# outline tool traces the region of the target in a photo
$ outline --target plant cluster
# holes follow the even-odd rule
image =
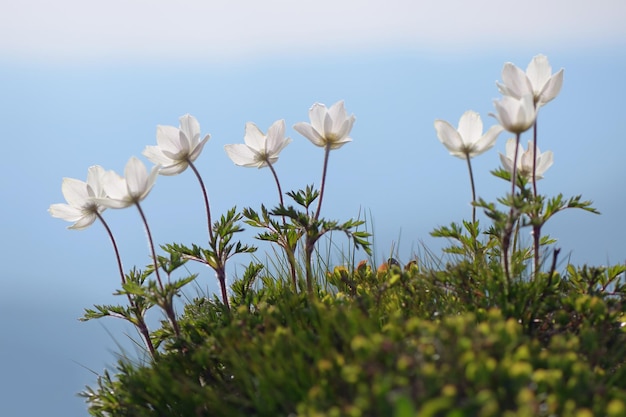
[[[467,110],[456,128],[443,119],[434,121],[436,135],[452,155],[467,161],[472,197],[472,219],[436,228],[431,235],[450,241],[441,257],[428,253],[403,265],[393,257],[378,268],[370,261],[332,266],[319,260],[319,239],[334,231],[346,234],[353,248],[371,255],[370,242],[362,220],[333,221],[321,216],[330,152],[351,141],[350,134],[355,118],[347,114],[342,100],[329,107],[317,103],[309,110],[310,123],[297,123],[293,128],[325,152],[320,186],[283,193],[274,164],[291,139],[285,137],[285,120],[276,121],[264,134],[254,123],[246,123],[244,144],[225,145],[225,151],[236,165],[270,169],[277,188],[280,202],[272,208],[233,208],[213,221],[207,192],[196,162],[210,135],[201,139],[199,123],[190,114],[180,118],[180,127],[158,126],[156,146],[148,146],[143,153],[155,166],[149,171],[138,158],[130,158],[123,177],[97,166],[89,168],[87,182],[64,178],[62,189],[67,203],[50,206],[51,215],[73,222],[72,229],[82,229],[100,220],[112,242],[122,287],[117,293],[128,301],[123,305],[99,305],[86,310],[83,320],[113,316],[134,324],[145,346],[145,361],[120,358],[114,372],[104,371],[95,387],[82,391],[93,416],[466,416],[626,416],[626,266],[559,266],[559,251],[551,237],[542,234],[544,224],[557,213],[571,207],[598,213],[583,197],[543,196],[536,185],[554,161],[552,152],[539,152],[537,119],[542,107],[559,95],[564,70],[553,73],[547,58],[538,54],[524,71],[511,63],[505,64],[498,88],[504,97],[494,102],[496,124],[484,132],[480,114]],[[159,175],[177,175],[190,168],[200,185],[207,218],[207,243],[163,244],[158,254],[141,204]],[[113,233],[103,216],[104,210],[136,206],[146,231],[151,253],[150,265],[125,272]],[[511,190],[493,203],[477,196],[471,160],[493,147],[502,132],[512,133],[493,175],[506,181]],[[254,252],[257,248],[235,239],[245,224],[260,229],[257,239],[277,245],[274,255],[287,267],[277,272],[253,260],[242,275],[227,285],[227,262],[235,255]],[[179,268],[189,261],[203,263],[214,271],[220,287],[220,297],[199,296],[187,302],[178,314],[173,301],[197,275],[181,274]],[[158,329],[150,330],[145,317],[151,309],[159,309],[165,318]],[[482,209],[489,224],[485,229],[477,218],[477,209]],[[520,144],[523,133],[533,130],[526,150]],[[528,245],[519,237],[529,228],[533,241]]]

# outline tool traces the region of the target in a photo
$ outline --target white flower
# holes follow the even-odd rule
[[[272,124],[265,135],[254,123],[250,122],[246,123],[244,140],[245,144],[233,144],[225,145],[224,148],[231,160],[237,165],[247,167],[256,167],[261,168],[277,162],[280,152],[291,142],[291,138],[285,138],[285,120],[280,120]]]
[[[49,213],[54,217],[75,223],[67,228],[77,230],[84,229],[91,225],[96,219],[98,214],[104,211],[104,207],[93,200],[93,198],[105,198],[106,194],[102,186],[102,178],[105,173],[104,169],[99,166],[93,166],[88,169],[87,181],[85,182],[76,179],[68,178],[63,178],[62,188],[62,192],[68,204],[52,204],[49,208]]]
[[[521,144],[518,145],[517,162],[517,174],[522,176],[529,180],[532,179],[533,161],[534,150],[532,141],[529,141],[527,150],[525,152]],[[537,155],[535,171],[536,180],[542,179],[544,174],[553,163],[553,155],[552,151],[547,151],[542,154],[537,146]],[[506,155],[500,154],[500,159],[504,169],[511,173],[513,172],[513,161],[515,157],[515,151],[516,139],[512,138],[506,142]]]
[[[442,120],[435,120],[434,125],[439,139],[452,155],[462,159],[471,158],[481,154],[493,147],[499,134],[502,132],[503,128],[499,125],[493,125],[483,136],[483,124],[479,114],[468,109],[461,117],[459,121],[458,129],[455,129],[449,122]]]
[[[505,96],[500,100],[494,100],[494,105],[498,114],[493,114],[504,129],[512,133],[520,134],[532,127],[535,122],[537,111],[534,105],[532,95],[528,94],[519,99],[509,96]]]
[[[336,149],[353,140],[348,137],[352,128],[355,118],[354,114],[348,117],[343,100],[333,104],[328,110],[324,104],[315,103],[309,111],[310,124],[305,122],[300,122],[294,125],[294,129],[304,136],[317,146],[322,147],[328,147],[331,149]]]
[[[113,208],[124,208],[140,202],[148,195],[154,184],[160,168],[160,165],[155,165],[149,174],[145,165],[137,157],[131,157],[127,163],[124,170],[125,177],[121,177],[116,173],[112,171],[106,172],[102,178],[102,184],[106,193],[106,198],[95,198],[94,201],[106,207]]]
[[[209,140],[210,136],[208,133],[200,142],[200,126],[197,120],[192,116],[188,114],[180,118],[180,127],[168,126],[157,126],[157,146],[147,146],[142,154],[152,162],[161,166],[159,174],[166,175],[175,175],[181,173],[188,167],[189,163],[195,161],[201,152],[205,144]]]
[[[554,99],[559,93],[561,89],[563,81],[563,69],[552,75],[552,69],[546,56],[540,54],[534,57],[528,66],[525,72],[510,62],[505,64],[502,71],[502,75],[503,83],[496,83],[499,90],[502,94],[519,99],[527,94],[532,94],[534,103],[539,107]]]

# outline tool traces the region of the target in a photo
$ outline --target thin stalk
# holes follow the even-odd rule
[[[210,206],[207,191],[201,176],[199,172],[195,166],[192,162],[188,160],[188,163],[195,175],[200,185],[202,191],[207,215],[208,231],[210,241],[213,241],[213,235],[211,215]]]
[[[165,290],[161,280],[159,270],[160,269],[158,265],[157,258],[150,229],[148,225],[147,220],[139,202],[136,202],[135,204],[138,210],[144,225],[147,236],[152,258],[156,276],[156,277],[161,291]]]
[[[476,221],[476,205],[475,207],[476,197],[475,186],[472,167],[471,164],[471,159],[469,155],[470,154],[466,154],[466,159],[468,167],[472,193],[472,220],[474,224]]]
[[[537,120],[536,118],[533,127],[533,155],[532,174],[533,194],[536,199],[537,195],[536,174],[537,149]]]
[[[151,233],[148,225],[147,220],[139,202],[136,202],[135,204],[140,214],[142,220],[144,224],[148,239],[158,284],[162,293],[164,293],[164,287],[160,276],[158,263],[154,245]],[[170,299],[165,299],[162,307],[171,323],[175,333],[177,337],[180,337],[180,331]]]
[[[268,166],[275,180],[278,189],[280,205],[284,206],[283,194],[277,174],[272,164],[269,160],[266,160]],[[286,222],[284,214],[282,217],[283,219],[283,224],[287,223]]]
[[[516,143],[513,161],[513,168],[511,178],[511,208],[508,221],[504,232],[503,241],[503,259],[506,277],[509,284],[510,284],[511,278],[509,264],[509,252],[510,240],[513,227],[514,203],[515,191],[517,175],[517,165],[520,137],[520,133],[516,133]]]
[[[108,235],[113,246],[116,258],[121,279],[122,284],[123,286],[126,282],[125,276],[123,268],[120,254],[115,240],[111,230],[106,222],[100,213],[96,212],[95,214],[105,228]]]
[[[290,271],[292,284],[294,288],[294,292],[297,292],[297,288],[296,265],[295,257],[291,249],[288,237],[285,235],[285,249],[290,267]],[[284,207],[284,203],[282,190],[280,184],[277,174],[274,168],[272,163],[267,159],[266,162],[271,171],[276,183],[279,195],[280,206]],[[285,227],[284,233],[287,234],[286,223],[286,219],[284,215],[282,216],[283,224]]]
[[[149,331],[144,319],[136,304],[130,294],[126,293],[130,306],[135,313],[135,317],[137,321],[137,326],[152,357],[155,358],[155,349],[150,337]],[[121,258],[116,241],[109,226],[100,213],[96,211],[96,215],[105,228],[108,235],[113,246],[116,258],[121,279],[122,285],[126,283],[125,275],[123,269]]]
[[[227,307],[228,311],[230,308],[227,290],[226,281],[226,276],[224,266],[222,265],[216,269],[216,275],[220,284],[222,299],[223,304]]]
[[[537,159],[537,120],[536,118],[533,127],[533,151],[532,172],[532,176],[533,196],[536,201],[537,197],[536,165]],[[539,252],[540,242],[541,226],[533,226],[534,254],[534,266],[535,276],[537,276],[540,261],[539,256],[540,256]]]
[[[325,148],[325,152],[323,170],[320,191],[319,201],[315,216],[316,221],[319,217],[321,209],[324,192],[326,176],[329,157],[330,151],[331,149],[330,144],[327,144]]]

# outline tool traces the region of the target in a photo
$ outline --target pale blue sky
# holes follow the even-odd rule
[[[623,263],[626,251],[624,135],[626,75],[626,6],[619,1],[581,2],[526,2],[523,10],[503,10],[503,2],[486,0],[456,9],[457,2],[370,1],[297,3],[281,1],[255,2],[177,2],[177,9],[163,1],[108,2],[105,7],[64,0],[52,7],[40,0],[0,6],[0,120],[4,129],[5,174],[0,180],[4,204],[0,208],[2,283],[0,310],[4,337],[0,346],[0,414],[18,417],[37,415],[87,415],[81,399],[73,396],[86,384],[94,385],[95,376],[81,366],[100,372],[114,360],[115,344],[102,325],[127,346],[123,327],[114,319],[90,323],[76,322],[84,307],[117,301],[111,294],[119,284],[111,246],[99,223],[84,231],[66,231],[67,223],[50,217],[46,210],[53,203],[62,202],[62,177],[85,179],[88,166],[98,164],[121,173],[129,157],[154,144],[157,124],[178,125],[178,118],[187,112],[198,118],[203,132],[213,135],[196,163],[206,182],[215,216],[232,207],[272,205],[278,200],[270,171],[235,167],[223,151],[223,144],[242,142],[245,122],[253,121],[264,131],[276,120],[285,118],[292,143],[284,150],[276,167],[285,191],[320,181],[323,152],[291,129],[294,123],[308,120],[308,109],[316,100],[330,105],[341,98],[356,117],[351,143],[331,154],[323,216],[344,220],[364,210],[373,216],[378,260],[396,245],[404,262],[421,243],[437,251],[443,243],[428,236],[432,228],[471,217],[471,197],[465,163],[449,154],[436,138],[432,122],[438,117],[455,124],[468,108],[480,112],[486,127],[494,124],[492,100],[499,97],[495,83],[506,60],[525,68],[535,54],[547,54],[554,69],[566,68],[562,93],[540,111],[539,148],[553,151],[555,162],[539,185],[541,192],[592,199],[602,216],[566,211],[546,227],[574,263]],[[144,205],[156,242],[204,242],[204,213],[198,186],[190,171],[176,177],[160,177]],[[126,268],[148,262],[145,236],[135,209],[104,212],[119,243]],[[502,133],[493,149],[473,160],[478,194],[490,200],[508,191],[508,186],[488,173],[497,167],[508,135]],[[202,269],[198,284],[215,289],[213,274]],[[245,256],[233,259],[233,266],[249,262]],[[251,231],[241,237],[253,243]]]

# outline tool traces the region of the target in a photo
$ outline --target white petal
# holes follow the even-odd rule
[[[246,145],[242,144],[230,144],[224,146],[225,151],[229,157],[235,164],[239,166],[250,167],[254,167],[260,165],[256,159],[257,154]]]
[[[325,119],[327,114],[327,110],[324,105],[319,103],[315,103],[309,110],[309,117],[311,122],[311,126],[321,134],[324,132],[324,127]]]
[[[333,141],[330,146],[330,150],[334,150],[338,149],[347,143],[351,142],[353,140],[350,138],[341,138],[343,139]]]
[[[67,221],[74,222],[78,221],[83,215],[83,212],[79,208],[65,204],[60,203],[58,204],[52,204],[48,210],[51,216],[55,218],[59,218]]]
[[[500,125],[494,125],[476,142],[475,142],[470,155],[472,157],[479,155],[483,153],[492,148],[495,144],[499,134],[504,130]]]
[[[503,83],[506,87],[507,93],[502,93],[518,99],[524,95],[533,93],[532,86],[525,72],[518,67],[511,63],[506,63],[503,68],[502,73],[502,77]]]
[[[210,134],[207,134],[202,140],[202,141],[197,144],[191,153],[188,158],[190,162],[194,162],[198,157],[202,151],[205,145],[210,138]]]
[[[106,171],[99,165],[94,165],[89,168],[87,178],[87,184],[91,189],[94,197],[105,197],[106,194],[102,186],[102,179]]]
[[[245,128],[245,132],[244,141],[246,145],[258,152],[263,152],[265,149],[265,136],[261,130],[252,122],[247,122]]]
[[[148,176],[145,184],[145,188],[142,193],[139,199],[142,200],[147,196],[153,187],[156,181],[156,179],[159,174],[161,167],[162,166],[156,165],[154,166],[153,166]]]
[[[469,110],[464,113],[459,120],[459,124],[458,131],[465,146],[470,146],[480,139],[482,135],[483,126],[482,121],[479,114],[473,111]]]
[[[539,156],[537,165],[536,170],[537,177],[542,176],[547,170],[547,169],[551,167],[553,163],[553,151],[547,151]]]
[[[540,54],[534,57],[529,64],[526,71],[526,74],[532,85],[535,97],[537,97],[550,78],[552,69],[546,56]]]
[[[188,140],[188,144],[189,148],[193,148],[199,141],[200,135],[200,127],[199,122],[192,116],[187,114],[179,118],[180,124],[180,129]]]
[[[93,224],[97,217],[94,213],[88,213],[86,214],[85,214],[72,225],[67,228],[71,229],[76,230],[81,230],[86,228]]]
[[[543,89],[540,93],[539,101],[538,104],[541,105],[545,104],[552,100],[559,94],[562,87],[563,79],[563,68],[560,71],[553,75],[550,79],[545,85]]]
[[[465,154],[461,137],[458,131],[446,121],[442,120],[435,120],[434,124],[437,134],[437,136],[441,143],[447,148],[451,155],[453,155],[465,159],[466,155]]]
[[[100,206],[113,209],[119,209],[128,207],[136,203],[128,197],[119,199],[114,199],[109,197],[107,198],[94,198],[93,201]]]
[[[68,204],[77,208],[81,208],[87,201],[90,196],[88,192],[87,183],[76,179],[70,178],[64,178],[62,184],[62,192]]]
[[[325,147],[325,141],[324,139],[317,130],[313,128],[310,124],[303,122],[299,122],[293,126],[294,130],[295,130],[308,139],[317,146],[321,147]]]
[[[102,184],[105,192],[108,197],[112,199],[120,200],[126,198],[128,195],[128,191],[125,179],[113,171],[107,171],[103,176],[102,180]],[[96,200],[99,201],[100,199]]]
[[[512,173],[513,169],[512,161],[509,157],[499,153],[500,160],[502,165],[503,169],[509,172],[510,173]]]
[[[137,198],[142,195],[146,188],[148,175],[145,165],[137,158],[133,156],[128,161],[125,168],[125,176],[128,192],[132,198]]]
[[[174,160],[164,154],[159,146],[147,146],[142,153],[148,160],[155,164],[166,165],[173,164]]]
[[[181,135],[181,131],[177,128],[172,126],[163,126],[159,125],[157,128],[157,143],[162,152],[167,155],[176,156],[189,150],[189,145],[188,141],[184,135]]]
[[[169,176],[177,175],[186,170],[189,165],[187,161],[183,160],[184,161],[179,161],[170,165],[162,166],[158,172],[160,175]]]

